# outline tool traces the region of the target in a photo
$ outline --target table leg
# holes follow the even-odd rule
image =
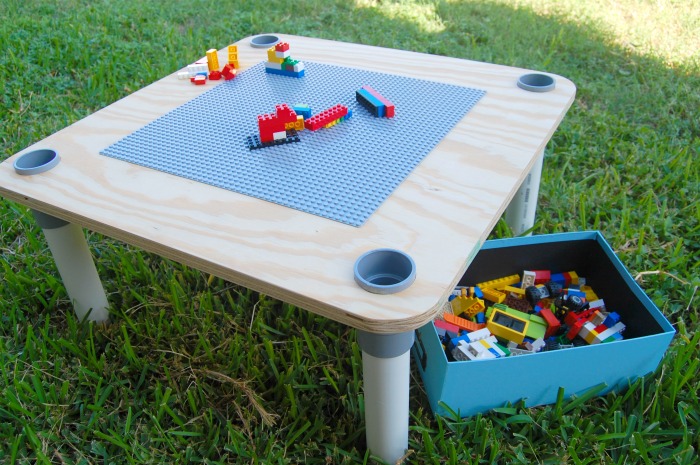
[[[414,331],[394,334],[377,334],[358,330],[358,341],[362,351],[365,406],[365,416],[367,445],[371,453],[390,463],[394,463],[404,455],[408,445],[410,362],[410,350],[414,340]]]
[[[536,210],[544,156],[544,152],[541,152],[530,171],[507,208],[505,218],[506,222],[510,227],[516,237],[534,226]]]
[[[69,297],[73,303],[76,314],[81,321],[87,316],[88,320],[101,322],[108,320],[108,301],[81,227],[75,225],[41,212],[33,210],[34,217],[42,229]]]

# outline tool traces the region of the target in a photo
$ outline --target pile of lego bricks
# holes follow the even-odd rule
[[[605,304],[576,272],[552,273],[548,270],[525,270],[521,276],[517,274],[479,283],[472,287],[458,287],[450,297],[450,312],[445,312],[434,324],[450,361],[459,361],[489,359],[537,353],[541,351],[556,350],[589,344],[607,343],[621,340],[625,326],[616,312],[606,309]]]

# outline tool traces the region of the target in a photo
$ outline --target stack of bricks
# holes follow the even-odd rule
[[[292,59],[290,53],[290,47],[288,43],[284,42],[281,42],[267,50],[268,60],[265,64],[265,69],[267,73],[299,78],[304,76],[304,63],[300,61]]]

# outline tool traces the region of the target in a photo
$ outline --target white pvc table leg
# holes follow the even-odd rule
[[[100,322],[108,320],[108,301],[81,227],[40,212],[33,211],[37,223],[41,226],[61,277],[69,297],[73,303],[76,314],[81,321],[87,316],[88,320]]]
[[[506,222],[516,236],[520,235],[534,226],[536,214],[536,210],[544,158],[544,151],[538,155],[538,156],[528,175],[516,193],[506,211],[505,218]]]
[[[413,343],[414,332],[384,335],[358,331],[358,339],[363,355],[363,370],[365,405],[365,415],[367,446],[371,453],[390,463],[394,463],[404,455],[408,446],[410,367],[410,349]]]

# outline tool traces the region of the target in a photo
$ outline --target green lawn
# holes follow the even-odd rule
[[[436,418],[431,413],[416,370],[411,390],[410,463],[674,463],[695,463],[700,441],[698,284],[700,267],[700,2],[663,0],[359,1],[240,2],[200,0],[184,2],[142,1],[6,0],[0,4],[1,159],[201,57],[207,48],[219,48],[248,35],[273,31],[384,46],[549,71],[570,78],[578,87],[577,99],[547,148],[536,234],[599,228],[678,332],[659,370],[622,393],[534,408],[518,406],[464,420]],[[76,321],[42,235],[25,208],[0,199],[0,463],[377,463],[365,453],[362,405],[361,357],[353,330],[281,302],[95,234],[88,237],[113,308],[112,324],[102,328]],[[502,221],[493,236],[510,235]]]

